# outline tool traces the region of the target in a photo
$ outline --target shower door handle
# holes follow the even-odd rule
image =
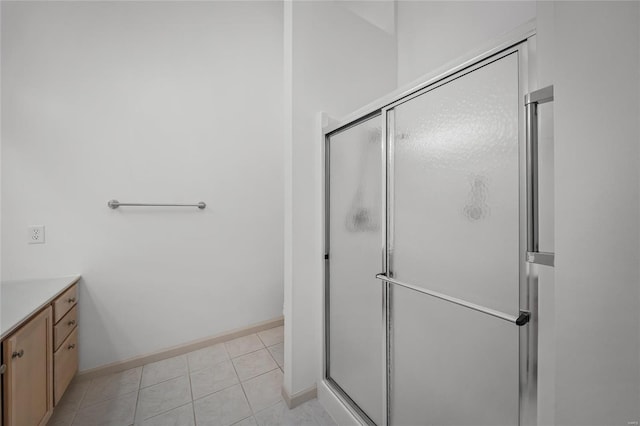
[[[406,288],[461,306],[516,324],[518,326],[524,326],[531,320],[531,311],[520,309],[518,316],[515,316],[505,313],[483,306],[435,291],[403,282],[390,277],[383,273],[375,275],[377,279]]]
[[[526,176],[527,198],[527,262],[550,266],[554,266],[554,253],[542,252],[539,251],[539,221],[538,166],[538,105],[554,101],[554,93],[553,86],[549,86],[526,94],[524,98],[524,103],[526,111]]]

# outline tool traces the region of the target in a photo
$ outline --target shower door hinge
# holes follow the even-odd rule
[[[324,260],[329,260],[329,253],[325,253],[324,256]]]

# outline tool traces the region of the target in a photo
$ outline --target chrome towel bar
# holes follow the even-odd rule
[[[520,310],[518,318],[508,314],[475,304],[456,298],[409,284],[390,278],[384,274],[377,274],[376,278],[390,283],[414,290],[424,294],[468,308],[478,311],[515,324],[519,326],[523,326],[529,322],[531,315],[529,311],[524,310]]]
[[[201,201],[196,204],[168,204],[146,203],[122,203],[117,200],[113,199],[113,200],[108,201],[107,205],[112,209],[116,209],[121,206],[135,206],[150,207],[148,206],[157,207],[155,206],[162,207],[197,207],[202,210],[206,208],[206,203]]]

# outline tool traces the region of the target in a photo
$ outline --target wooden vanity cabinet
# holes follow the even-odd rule
[[[6,369],[3,379],[4,413],[4,426],[32,425],[45,426],[53,411],[53,354],[51,350],[52,345],[53,317],[51,306],[48,306],[29,320],[3,342],[3,358]]]
[[[2,387],[2,412],[0,426],[45,426],[53,413],[54,407],[60,400],[78,370],[77,286],[75,282],[56,297],[44,301],[44,304],[2,340]]]

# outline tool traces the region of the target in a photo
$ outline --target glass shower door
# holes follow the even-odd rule
[[[520,298],[522,284],[525,279],[522,217],[524,203],[522,169],[524,154],[520,144],[521,91],[519,84],[518,50],[444,82],[417,96],[394,105],[386,111],[389,129],[389,206],[391,215],[388,221],[390,336],[389,422],[393,425],[515,425],[519,423],[519,328],[515,321],[522,322]]]
[[[325,314],[326,376],[364,417],[377,424],[382,424],[383,414],[383,345],[382,286],[374,274],[382,269],[382,150],[381,119],[378,115],[330,135],[326,143],[327,170],[326,195],[326,242],[328,254],[326,274]]]

